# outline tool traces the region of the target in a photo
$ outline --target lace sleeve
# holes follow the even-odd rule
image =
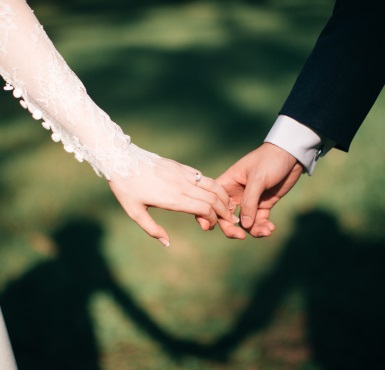
[[[124,134],[120,127],[111,121],[110,117],[96,105],[88,95],[84,86],[57,51],[29,7],[24,0],[0,0],[0,73],[6,82],[4,90],[12,91],[14,98],[20,98],[20,105],[29,111],[35,120],[42,120],[42,126],[46,129],[52,131],[52,139],[56,142],[62,142],[66,151],[74,154],[76,159],[81,162],[85,160],[89,162],[98,175],[104,175],[108,180],[115,175],[129,177],[138,174],[142,164],[154,164],[158,156],[142,149],[131,143],[130,137]]]

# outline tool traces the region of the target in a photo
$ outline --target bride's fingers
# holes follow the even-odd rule
[[[184,165],[184,167],[187,171],[186,177],[190,183],[208,191],[215,193],[222,202],[230,207],[231,204],[230,197],[222,186],[214,180],[212,178],[204,176],[200,171],[188,166]]]
[[[195,216],[196,220],[200,226],[203,231],[207,231],[210,230],[210,223],[206,220],[201,217],[197,216]]]
[[[186,194],[196,199],[200,199],[211,205],[217,215],[222,218],[232,223],[240,222],[237,216],[233,216],[232,212],[233,208],[229,196],[223,187],[210,178],[202,175],[200,171],[188,166],[184,165],[185,171],[186,169],[185,177],[191,186],[187,187]],[[201,222],[197,219],[204,231],[208,229],[206,222]]]
[[[235,223],[239,222],[239,218],[237,216],[233,215],[229,208],[228,203],[223,203],[219,197],[214,192],[208,191],[204,189],[199,186],[195,186],[189,188],[188,195],[193,198],[201,200],[211,207],[216,214],[223,219],[224,219],[231,223]],[[199,213],[195,215],[200,216]]]
[[[217,215],[214,209],[210,203],[201,199],[197,197],[184,196],[180,201],[178,205],[178,209],[175,209],[176,211],[188,213],[196,216],[206,221],[206,225],[208,225],[207,229],[214,228],[218,221]]]
[[[229,195],[227,193],[224,188],[212,179],[208,177],[202,175],[199,181],[196,181],[196,185],[201,188],[205,190],[209,191],[217,195],[218,198],[226,205],[230,208],[231,203]]]
[[[148,212],[146,207],[145,206],[138,208],[133,212],[129,212],[129,216],[148,234],[154,238],[158,239],[164,246],[169,246],[170,244],[168,235],[164,228],[155,222]]]

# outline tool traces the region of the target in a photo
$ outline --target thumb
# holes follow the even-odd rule
[[[256,217],[258,209],[258,205],[261,195],[264,190],[263,182],[256,179],[249,179],[244,191],[244,193],[240,203],[241,209],[240,213],[241,223],[244,228],[250,228],[254,224]]]
[[[145,207],[137,211],[135,215],[130,217],[145,231],[145,232],[154,238],[158,239],[164,246],[168,247],[170,244],[168,235],[164,228],[155,222],[148,212],[146,207]]]

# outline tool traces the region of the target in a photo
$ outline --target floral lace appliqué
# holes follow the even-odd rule
[[[12,10],[12,9],[8,4],[1,2],[0,3],[0,53],[5,53],[7,48],[8,42],[8,37],[9,31],[14,30],[17,28],[16,23],[15,25],[14,19],[16,15]]]
[[[52,131],[51,137],[54,142],[62,142],[65,150],[74,154],[76,159],[81,162],[85,160],[89,162],[98,175],[104,175],[108,180],[115,175],[126,177],[139,174],[141,165],[153,165],[158,156],[133,145],[129,136],[124,134],[120,127],[111,120],[109,116],[96,105],[88,95],[84,85],[66,63],[54,46],[26,3],[22,0],[10,0],[0,2],[0,52],[0,73],[6,81],[5,90],[12,91],[15,98],[21,98],[20,102],[21,106],[29,111],[34,119],[41,120],[44,128]],[[18,12],[26,12],[22,18],[28,20],[19,24]],[[15,8],[11,8],[10,4],[15,4]]]

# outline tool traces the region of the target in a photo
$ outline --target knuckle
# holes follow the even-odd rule
[[[213,179],[205,177],[205,181],[206,187],[211,189],[216,190],[218,186],[217,185]]]
[[[208,204],[204,204],[206,205],[202,206],[202,217],[203,215],[206,219],[207,218],[211,216],[212,207]]]

